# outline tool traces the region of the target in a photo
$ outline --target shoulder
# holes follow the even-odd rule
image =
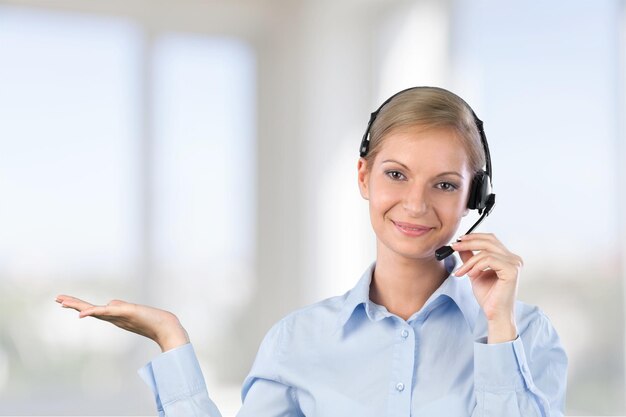
[[[244,390],[248,389],[254,378],[264,378],[279,381],[291,381],[295,375],[305,374],[301,367],[307,367],[314,363],[319,363],[320,351],[331,349],[334,336],[338,333],[338,316],[345,303],[345,295],[329,298],[291,312],[273,325],[266,334],[260,346],[255,360],[244,386]]]
[[[346,300],[348,293],[342,295],[331,297],[293,311],[279,321],[283,327],[285,331],[294,332],[317,332],[336,326],[340,315],[346,304]]]
[[[347,294],[331,297],[293,311],[274,324],[267,333],[262,344],[262,348],[273,350],[282,357],[290,352],[308,350],[325,341],[335,333],[339,327],[339,315],[345,305]]]
[[[562,346],[558,333],[547,314],[543,310],[537,306],[518,301],[516,303],[516,316],[519,333],[527,353],[531,355],[542,352],[549,351],[557,352],[560,356],[565,357],[565,353]]]
[[[520,333],[534,332],[538,330],[538,327],[547,326],[552,326],[551,322],[546,314],[542,309],[535,305],[517,300],[515,306],[515,312],[518,329]]]

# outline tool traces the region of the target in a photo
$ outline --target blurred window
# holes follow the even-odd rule
[[[220,294],[233,294],[212,304],[227,316],[242,301],[235,296],[251,278],[255,236],[255,64],[251,48],[239,40],[157,32],[151,39],[131,20],[4,6],[0,8],[0,255],[0,405],[0,414],[138,414],[153,414],[153,399],[139,378],[126,378],[146,360],[145,342],[103,323],[79,321],[53,303],[54,296],[61,292],[79,295],[97,302],[152,294],[148,299],[166,299],[174,295],[171,286],[188,290],[180,294],[189,309],[206,302],[206,292],[220,288]]]
[[[137,177],[134,166],[137,155],[138,115],[136,78],[139,62],[137,30],[129,23],[124,21],[0,8],[0,193],[2,200],[0,208],[0,273],[3,280],[10,279],[20,282],[49,279],[55,277],[89,279],[121,279],[131,272],[135,252],[136,238],[135,200]]]

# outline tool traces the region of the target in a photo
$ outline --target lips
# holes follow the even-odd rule
[[[408,236],[413,237],[421,236],[429,232],[433,228],[431,227],[415,224],[400,222],[392,221],[398,230],[404,234]]]

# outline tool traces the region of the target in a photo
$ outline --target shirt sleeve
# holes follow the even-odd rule
[[[138,371],[139,375],[150,388],[154,394],[158,413],[160,417],[221,417],[220,412],[209,397],[201,370],[196,356],[191,344],[187,344],[163,353]]]
[[[260,347],[251,370],[244,382],[242,389],[242,408],[236,417],[304,417],[296,398],[295,390],[281,374],[280,370],[286,354],[285,337],[287,330],[287,321],[283,319],[271,328],[265,337]]]
[[[163,353],[137,372],[154,393],[159,417],[221,417],[219,410],[209,397],[200,367],[191,343]],[[272,328],[265,337],[260,347],[252,369],[245,381],[242,390],[242,406],[237,417],[298,417],[303,416],[298,407],[294,391],[279,375],[279,365],[284,352],[282,341],[284,322],[280,321]]]
[[[471,417],[498,417],[502,416],[515,417],[563,417],[564,411],[568,360],[557,334],[549,320],[543,313],[539,312],[537,318],[533,320],[526,330],[513,341],[495,344],[486,344],[486,338],[479,339],[474,345],[474,372],[475,392],[477,403]]]

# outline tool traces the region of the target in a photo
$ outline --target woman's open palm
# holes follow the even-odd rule
[[[176,316],[170,312],[152,307],[118,300],[112,300],[108,304],[99,306],[68,295],[60,295],[55,299],[62,307],[74,309],[79,312],[79,317],[83,318],[89,316],[109,322],[125,330],[142,335],[156,342],[161,347],[162,351],[166,351],[189,342],[188,335]]]

